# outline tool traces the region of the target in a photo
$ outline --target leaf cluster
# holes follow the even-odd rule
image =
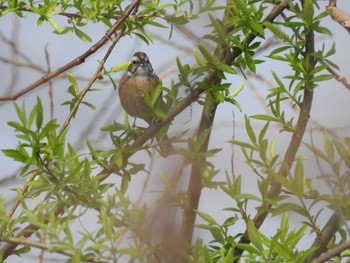
[[[315,14],[316,3],[312,0],[288,1],[288,16],[283,22],[261,21],[275,1],[241,0],[231,1],[225,6],[216,6],[214,0],[187,1],[178,0],[168,3],[154,0],[142,2],[139,11],[130,15],[124,25],[125,35],[135,35],[149,45],[154,42],[148,27],[169,28],[170,37],[174,28],[198,19],[201,14],[207,12],[212,32],[202,37],[217,47],[213,52],[208,46],[198,45],[192,50],[196,65],[185,64],[177,57],[178,80],[172,80],[169,88],[160,83],[149,93],[144,93],[144,101],[153,111],[155,125],[183,101],[178,97],[182,88],[190,95],[199,88],[206,98],[197,96],[197,102],[204,106],[203,117],[215,114],[215,110],[208,111],[209,106],[229,103],[244,111],[236,99],[243,88],[243,83],[236,86],[228,80],[228,76],[257,72],[257,65],[267,62],[256,58],[257,52],[267,37],[266,28],[281,42],[265,58],[288,66],[290,71],[283,76],[272,70],[276,85],[268,90],[266,100],[269,113],[245,116],[244,123],[247,141],[236,139],[228,142],[240,147],[249,170],[247,174],[230,177],[227,171],[224,182],[216,179],[222,172],[212,159],[221,149],[213,148],[203,151],[211,136],[212,127],[200,130],[195,138],[186,138],[186,130],[170,138],[170,142],[176,145],[176,153],[184,159],[184,168],[191,165],[199,170],[201,187],[223,192],[231,201],[223,210],[229,215],[221,222],[215,216],[196,207],[190,207],[201,220],[195,227],[210,232],[212,238],[208,245],[197,239],[184,257],[189,262],[233,262],[240,259],[250,262],[303,262],[316,248],[299,246],[310,231],[321,238],[320,217],[326,209],[340,214],[344,222],[349,219],[349,201],[350,195],[349,172],[350,163],[349,146],[325,133],[323,150],[305,141],[303,145],[315,155],[320,173],[318,178],[328,183],[332,194],[326,194],[313,188],[310,172],[305,169],[305,158],[297,155],[298,145],[290,164],[285,161],[289,153],[276,151],[278,141],[271,136],[271,125],[278,124],[281,132],[291,136],[291,145],[296,137],[301,138],[300,123],[287,109],[286,102],[299,114],[305,109],[305,94],[317,90],[318,83],[334,78],[325,72],[329,67],[338,68],[329,58],[335,53],[335,44],[326,50],[325,46],[309,53],[310,33],[329,34],[328,29],[320,25],[327,13]],[[152,209],[147,205],[137,206],[129,198],[129,184],[133,177],[147,173],[145,160],[130,161],[130,156],[141,149],[153,156],[153,149],[160,146],[159,142],[151,142],[132,148],[133,143],[150,129],[130,125],[126,115],[124,123],[112,122],[101,129],[109,135],[111,147],[102,150],[89,139],[86,144],[88,151],[81,153],[65,139],[66,129],[57,131],[60,127],[56,120],[45,121],[44,106],[38,97],[36,103],[28,114],[25,105],[14,104],[19,120],[7,123],[14,129],[19,142],[15,148],[2,150],[4,154],[23,165],[20,175],[28,178],[24,188],[17,189],[18,201],[11,212],[20,204],[22,208],[18,216],[6,216],[3,199],[0,199],[0,236],[12,238],[21,233],[24,223],[38,230],[32,237],[34,243],[24,243],[24,247],[11,252],[17,254],[28,253],[31,246],[69,256],[70,262],[120,260],[126,258],[141,262],[162,262],[163,244],[152,239]],[[0,17],[12,12],[24,18],[26,11],[38,15],[38,25],[48,22],[59,35],[72,32],[84,41],[91,41],[91,37],[81,29],[90,23],[102,23],[108,27],[123,14],[123,1],[69,1],[20,1],[8,0],[0,4]],[[163,197],[169,192],[172,198],[169,203],[184,214],[189,205],[187,199],[192,193],[184,190],[173,180],[162,174],[161,178],[165,188]],[[68,93],[73,97],[61,104],[70,106],[71,116],[79,117],[75,105],[83,104],[94,109],[93,104],[81,98],[75,75],[68,73]],[[265,234],[259,228],[269,213],[281,222],[271,235]],[[333,248],[346,240],[348,234],[343,227],[339,227],[340,238],[327,242]],[[302,227],[292,228],[288,218],[293,212],[302,218]],[[94,229],[87,229],[83,219],[91,213],[95,217],[97,223]],[[256,183],[259,192],[252,194],[244,189],[243,180],[249,180],[249,184]],[[112,174],[118,175],[119,185],[103,182]],[[126,62],[111,68],[106,74],[111,74],[126,68]],[[66,17],[68,26],[60,27],[55,20],[56,16]],[[77,236],[72,224],[79,221],[83,229]],[[169,128],[166,124],[156,136],[163,138]],[[264,123],[259,132],[255,127],[255,120]],[[221,19],[214,15],[214,11],[224,12]],[[40,236],[44,236],[49,245],[45,247]],[[327,165],[327,170],[319,167],[321,162]],[[262,221],[255,220],[262,215],[266,215]],[[36,202],[32,208],[29,197]],[[125,239],[125,244],[115,246]],[[254,218],[251,210],[257,211]],[[20,244],[21,240],[11,240]],[[162,94],[164,101],[159,100]]]

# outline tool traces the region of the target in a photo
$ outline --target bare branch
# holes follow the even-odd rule
[[[311,261],[323,252],[326,251],[328,245],[330,241],[334,238],[334,234],[335,234],[339,227],[340,219],[338,215],[334,213],[330,218],[320,233],[316,238],[311,247],[315,247],[318,248],[314,250],[304,261],[304,263],[306,263],[313,262]]]
[[[332,19],[337,22],[342,26],[350,33],[350,15],[341,9],[336,7],[336,3],[335,2],[331,2],[326,8],[328,10],[330,10]]]
[[[75,256],[76,253],[71,251],[65,251],[61,248],[47,245],[43,243],[36,242],[20,237],[4,237],[0,236],[0,241],[6,242],[17,245],[23,245],[25,246],[38,248],[42,250],[53,252],[55,252],[59,254],[71,257]],[[85,262],[101,262],[101,260],[96,258],[90,257],[84,257],[81,259]]]
[[[93,54],[107,42],[112,36],[115,32],[124,22],[134,10],[134,9],[138,4],[141,0],[137,1],[134,1],[115,24],[110,28],[98,42],[91,47],[84,53],[70,62],[58,69],[52,72],[47,74],[26,88],[14,95],[0,97],[0,101],[16,100],[19,97],[29,92],[47,82],[62,73],[84,62],[86,58],[87,58]]]
[[[338,255],[343,251],[347,249],[350,249],[350,241],[348,241],[346,242],[341,244],[337,246],[331,250],[325,253],[320,255],[313,263],[320,263],[325,262],[330,259]]]

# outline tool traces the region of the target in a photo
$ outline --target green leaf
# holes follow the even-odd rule
[[[25,102],[23,99],[22,106],[21,108],[17,103],[14,103],[15,108],[16,110],[17,116],[18,116],[20,120],[23,125],[24,126],[26,127],[27,122],[26,117],[25,106]]]
[[[212,15],[210,13],[208,14],[211,22],[211,27],[212,25],[217,34],[221,36],[225,36],[225,32],[222,22],[220,21]]]
[[[69,258],[67,262],[70,263],[78,263],[82,262],[81,254],[80,253],[76,253],[71,257]]]
[[[149,106],[153,107],[152,108],[159,106],[157,102],[159,102],[159,99],[162,92],[162,84],[160,80],[157,85],[153,88],[150,94],[150,104]]]
[[[132,164],[132,168],[129,169],[130,174],[135,174],[141,171],[146,171],[145,168],[145,164]]]
[[[262,36],[264,36],[264,29],[262,25],[259,21],[253,20],[249,20],[249,24],[250,26],[254,31]]]
[[[329,28],[321,26],[316,26],[315,28],[314,26],[314,30],[319,33],[322,34],[329,35],[329,36],[333,35],[332,32]]]
[[[263,251],[263,249],[261,235],[258,230],[251,219],[250,221],[249,219],[247,227],[249,240],[251,241],[251,242],[258,250]]]
[[[302,198],[304,193],[304,171],[302,162],[299,158],[296,163],[296,165],[294,175],[294,184],[295,188],[294,194],[295,194],[300,198]]]
[[[311,79],[313,80],[310,81],[316,82],[325,81],[329,80],[334,79],[334,76],[330,74],[321,74],[323,75],[319,75]]]
[[[256,73],[256,67],[253,57],[247,52],[245,52],[244,55],[248,68],[254,73]]]
[[[327,155],[317,148],[310,144],[306,143],[304,143],[305,146],[319,157],[328,162],[330,162],[332,161],[328,159]]]
[[[336,150],[340,157],[344,160],[345,164],[349,169],[350,167],[350,153],[346,148],[344,144],[338,141],[334,141],[334,145],[336,149]]]
[[[275,71],[272,71],[273,78],[274,78],[278,85],[278,87],[284,88],[284,84],[283,83],[276,73]]]
[[[291,182],[285,177],[281,175],[276,173],[276,174],[273,175],[281,185],[289,191],[294,192],[294,186],[292,182]]]
[[[67,222],[63,222],[62,224],[64,233],[66,234],[65,238],[68,239],[69,243],[72,244],[73,244],[73,237],[68,224]]]
[[[63,29],[60,28],[55,20],[49,17],[48,16],[47,20],[52,27],[54,28],[54,32],[58,34],[62,34],[63,33]]]
[[[263,253],[261,252],[251,245],[247,244],[239,243],[235,246],[238,248],[242,249],[243,251],[247,251],[249,254],[254,255],[260,255]]]
[[[288,213],[284,213],[282,217],[280,225],[282,230],[287,231],[289,227],[289,218],[288,214],[289,215]]]
[[[202,131],[197,138],[196,142],[195,143],[196,148],[196,152],[199,152],[200,150],[200,149],[204,143],[207,139],[210,132],[210,129],[206,129]]]
[[[74,29],[74,33],[82,40],[87,42],[91,42],[92,40],[87,34],[80,30],[76,27]]]
[[[130,65],[130,61],[126,62],[124,62],[119,64],[112,67],[111,68],[109,71],[110,73],[114,73],[122,71],[125,71],[128,67]]]
[[[36,112],[36,125],[37,129],[40,129],[42,127],[43,119],[43,107],[41,101],[39,97],[37,97]]]
[[[173,16],[169,18],[168,17],[168,21],[175,24],[182,25],[187,24],[189,21],[185,16],[181,15],[179,16]]]
[[[199,55],[197,49],[198,48],[194,48],[194,52],[193,50],[194,56],[198,65],[200,66],[204,66],[206,65],[206,61],[202,60],[202,59]]]
[[[259,119],[259,120],[272,121],[278,122],[279,120],[276,118],[272,116],[262,114],[258,114],[256,115],[250,116],[250,118]]]
[[[124,160],[123,153],[121,148],[117,148],[113,157],[114,162],[118,168],[121,168],[123,165]]]
[[[85,159],[84,164],[83,170],[84,172],[84,178],[90,179],[91,172],[91,168],[90,163],[88,159]]]
[[[303,27],[301,26],[305,25],[301,22],[291,21],[285,21],[284,23],[283,21],[283,26],[291,28]]]
[[[21,147],[16,149],[2,149],[1,151],[7,156],[12,158],[17,161],[22,163],[26,163],[30,158],[29,154]]]
[[[11,121],[10,121],[6,124],[9,124],[7,125],[16,129],[16,131],[23,131],[23,132],[27,131],[27,128],[25,127],[21,124],[17,122]]]
[[[211,225],[217,225],[217,222],[208,214],[207,213],[196,210],[196,213],[204,220]]]
[[[224,236],[223,236],[222,232],[218,227],[214,227],[209,230],[211,233],[215,241],[220,242],[218,243],[224,244],[225,240]]]
[[[168,27],[164,25],[159,23],[152,20],[148,20],[147,23],[149,25],[150,25],[161,28],[166,28]]]
[[[89,107],[89,108],[96,109],[96,106],[93,104],[89,102],[84,101],[80,103],[83,104]]]
[[[201,53],[206,60],[210,63],[214,63],[216,60],[202,45],[198,45],[198,48]]]
[[[237,74],[236,70],[234,69],[230,66],[225,64],[219,63],[216,66],[218,69],[224,72],[231,74]]]
[[[253,127],[252,127],[249,119],[246,115],[245,117],[245,124],[247,133],[251,141],[255,146],[256,142],[256,136],[254,132]]]
[[[314,14],[313,3],[314,5],[313,0],[306,0],[304,1],[303,12],[303,19],[305,22],[307,27],[311,26],[313,19]]]
[[[230,217],[226,219],[225,218],[225,222],[223,224],[224,227],[228,227],[233,225],[237,222],[238,218],[239,217]]]
[[[336,49],[335,44],[336,46],[335,42],[333,42],[331,47],[327,52],[325,56],[326,57],[328,57],[334,55],[336,53]]]
[[[262,24],[266,27],[277,37],[281,39],[281,40],[286,42],[292,44],[292,41],[290,39],[288,34],[283,31],[275,25],[268,21],[266,21]]]
[[[248,143],[236,140],[230,140],[229,142],[242,147],[245,148],[246,148],[253,150],[257,150],[255,149],[257,148],[252,145]]]
[[[291,46],[287,45],[289,46],[284,46],[273,49],[269,55],[270,56],[272,56],[285,51],[291,48]],[[272,73],[275,73],[273,70]]]
[[[123,178],[122,176],[121,186],[120,188],[121,192],[125,194],[128,189],[130,178],[131,177],[127,174],[124,174]]]
[[[252,200],[261,202],[259,201],[262,201],[257,197],[251,194],[237,194],[235,197],[235,199],[240,201],[240,200],[244,199],[242,200],[250,200],[248,199]]]
[[[328,159],[331,161],[329,162],[333,162],[334,158],[334,150],[333,143],[329,140],[328,133],[325,132],[324,135],[324,144],[325,154],[326,152]]]
[[[273,247],[275,253],[276,253],[283,258],[287,260],[286,262],[290,262],[290,260],[295,258],[294,254],[293,256],[293,252],[287,245],[283,244],[282,244],[276,240],[273,239],[271,242],[271,247]]]
[[[244,87],[244,83],[242,82],[233,92],[228,95],[228,97],[233,98],[237,96],[243,88]]]
[[[125,131],[129,129],[129,126],[128,125],[124,125],[120,123],[114,122],[115,123],[111,124],[105,126],[101,128],[101,131]]]
[[[285,204],[278,205],[274,210],[272,214],[274,215],[272,216],[278,215],[282,213],[286,213],[295,212],[299,214],[304,216],[308,216],[308,213],[300,206],[296,204],[292,203],[283,203]]]
[[[32,250],[31,249],[29,246],[25,246],[18,249],[14,250],[13,250],[11,254],[21,256],[23,254],[28,253]]]
[[[211,94],[212,96],[215,100],[216,101],[221,103],[225,101],[225,98],[223,94],[219,91],[211,89]]]
[[[322,64],[324,65],[320,65],[314,68],[310,73],[310,75],[313,74],[315,74],[328,68],[328,65]]]
[[[35,105],[31,111],[28,118],[27,123],[27,127],[30,128],[31,128],[34,121],[35,119],[36,121],[37,109],[37,105]]]

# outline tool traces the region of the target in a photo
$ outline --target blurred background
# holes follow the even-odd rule
[[[90,24],[82,29],[94,40],[85,43],[73,35],[59,35],[52,33],[53,29],[47,22],[37,27],[38,17],[30,13],[25,13],[27,18],[20,18],[11,14],[0,18],[0,96],[15,94],[27,87],[45,74],[49,68],[53,71],[69,62],[83,53],[103,37],[108,28],[101,24]],[[231,177],[242,175],[243,179],[242,192],[257,194],[257,184],[258,176],[252,172],[246,164],[239,147],[234,147],[226,141],[234,139],[244,141],[248,140],[244,125],[244,115],[250,116],[267,112],[265,97],[269,89],[276,86],[271,73],[273,70],[281,78],[289,73],[287,66],[266,57],[274,46],[279,44],[277,39],[273,37],[266,30],[266,37],[255,59],[263,59],[265,63],[257,65],[257,74],[246,72],[247,79],[240,75],[227,76],[227,82],[232,83],[232,92],[243,83],[244,87],[241,93],[236,98],[242,108],[242,112],[230,104],[226,103],[218,107],[209,148],[222,148],[222,151],[209,160],[220,170],[216,181],[225,180],[226,171]],[[169,39],[170,30],[150,27],[148,32],[153,38],[154,44],[147,45],[136,37],[125,36],[117,45],[105,66],[107,70],[116,65],[130,60],[135,51],[143,51],[147,53],[155,71],[163,81],[163,85],[169,87],[172,79],[177,79],[176,56],[184,64],[195,65],[193,50],[200,42],[209,49],[215,48],[211,42],[204,42],[200,37],[211,32],[211,28],[205,27],[211,22],[205,13],[200,18],[185,25],[175,27],[171,39]],[[123,122],[124,114],[119,102],[118,95],[107,76],[93,85],[98,91],[88,93],[85,100],[96,105],[95,110],[82,105],[72,121],[66,138],[78,151],[86,152],[86,139],[90,140],[93,146],[98,149],[109,149],[113,147],[107,133],[100,130],[104,126],[114,121]],[[322,148],[323,142],[323,134],[325,130],[339,137],[350,135],[350,91],[335,80],[322,82],[315,92],[311,119],[305,139]],[[150,174],[141,174],[132,179],[129,193],[131,200],[139,200],[142,189],[146,183],[146,192],[141,202],[152,203],[160,196],[151,192],[163,188],[159,174],[164,173],[167,177],[175,174],[181,163],[181,157],[157,158],[152,161],[143,153],[139,153],[132,157],[132,162],[147,162]],[[52,80],[53,106],[50,106],[50,84],[46,83],[16,100],[19,105],[25,104],[28,113],[36,102],[36,97],[40,96],[44,106],[46,121],[53,117],[62,125],[69,112],[69,107],[60,105],[64,101],[72,98],[67,92],[70,83],[64,75]],[[332,32],[332,36],[316,35],[317,48],[321,49],[324,44],[328,50],[335,42],[337,53],[330,59],[342,69],[338,74],[350,79],[350,55],[347,51],[350,41],[350,34],[328,16],[322,24]],[[6,198],[9,208],[17,195],[14,189],[22,186],[26,179],[18,176],[21,166],[0,152],[0,196]],[[226,218],[229,212],[222,209],[236,205],[220,191],[205,189],[202,194],[199,209],[219,218]],[[7,125],[7,121],[18,120],[12,101],[0,102],[0,149],[14,148],[18,142],[13,129]],[[188,136],[193,135],[199,123],[202,107],[195,102],[175,119],[169,131],[170,136],[188,129]],[[84,88],[98,66],[98,62],[104,55],[111,42],[106,45],[83,63],[71,70],[77,78],[80,89]],[[271,123],[268,132],[269,138],[276,138],[276,151],[283,155],[290,139],[290,134],[280,133],[280,127]],[[312,153],[302,146],[298,154],[305,157],[305,175],[314,180],[319,173]],[[83,226],[92,230],[97,218],[92,216],[87,216],[82,221]],[[317,190],[328,192],[328,187],[321,179],[312,183]],[[338,7],[350,13],[349,1],[339,0]],[[208,242],[211,238],[210,232],[199,231],[195,234]],[[283,104],[287,116],[298,116],[289,104]],[[257,134],[265,123],[257,120],[251,120]],[[187,186],[188,174],[182,174],[182,185]],[[66,18],[55,17],[60,26],[64,26]],[[120,185],[120,178],[111,176],[109,181]],[[327,1],[318,1],[322,12],[325,8]],[[122,73],[117,73],[112,76],[117,83]],[[291,214],[291,220],[298,224],[298,217]],[[232,233],[240,233],[240,227],[241,221]],[[269,234],[269,225],[263,225],[262,229]],[[222,11],[217,11],[212,14],[222,18]],[[186,97],[185,90],[180,89],[179,96]],[[147,126],[142,120],[137,120],[137,125]],[[8,262],[18,262],[12,256]],[[82,231],[82,226],[77,224],[77,230]],[[255,209],[253,205],[250,212],[254,215]],[[310,244],[310,240],[305,240],[305,244]],[[160,18],[157,22],[164,23]],[[269,221],[272,225],[275,219]],[[30,262],[30,256],[26,259]]]

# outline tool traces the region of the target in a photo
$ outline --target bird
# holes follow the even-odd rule
[[[160,80],[154,71],[147,54],[143,52],[136,52],[133,56],[132,60],[125,73],[121,76],[118,87],[118,92],[121,105],[127,114],[131,116],[143,119],[150,125],[155,122],[153,110],[145,101],[144,98],[145,93],[150,94],[152,91],[158,84]],[[166,134],[162,139],[157,138],[158,141],[163,141],[160,144],[160,152],[163,157],[167,157],[174,149]],[[164,107],[165,104],[162,98],[162,92],[158,98],[154,106],[159,107]]]

